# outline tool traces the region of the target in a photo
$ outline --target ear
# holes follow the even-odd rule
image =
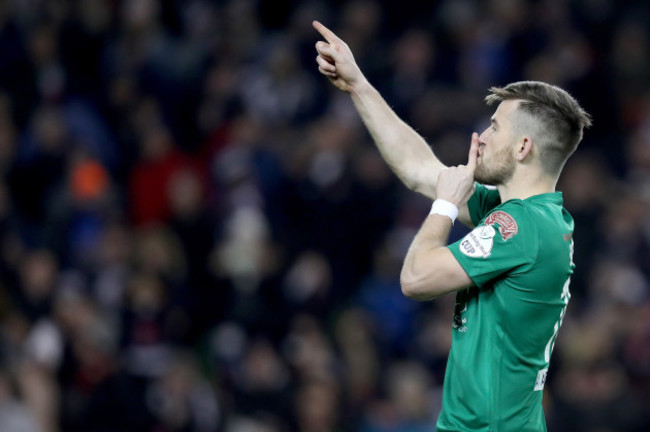
[[[522,162],[528,157],[532,154],[533,143],[531,138],[527,136],[524,136],[518,145],[516,156],[517,162]]]

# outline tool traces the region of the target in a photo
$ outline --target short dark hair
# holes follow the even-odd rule
[[[504,87],[491,87],[485,99],[488,105],[507,100],[520,100],[517,110],[517,114],[523,114],[524,118],[514,127],[521,127],[525,124],[530,127],[532,123],[526,121],[525,116],[537,126],[525,131],[533,136],[533,142],[539,145],[540,158],[544,169],[549,173],[558,175],[569,156],[575,151],[583,136],[583,129],[587,128],[592,125],[591,117],[568,92],[556,86],[536,81],[522,81],[509,84]]]

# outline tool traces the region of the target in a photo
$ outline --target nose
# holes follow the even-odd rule
[[[483,131],[479,137],[479,144],[481,144],[485,145],[491,133],[491,128],[489,127]]]

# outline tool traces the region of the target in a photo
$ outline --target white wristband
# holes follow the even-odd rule
[[[430,214],[437,214],[447,216],[451,219],[453,225],[459,213],[458,207],[454,204],[448,201],[441,199],[436,199],[433,203],[431,209]]]

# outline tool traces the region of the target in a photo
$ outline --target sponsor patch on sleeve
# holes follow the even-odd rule
[[[499,226],[498,231],[504,241],[506,241],[511,238],[515,236],[518,232],[518,226],[516,222],[512,216],[506,212],[502,211],[496,211],[488,216],[484,223],[485,225],[489,225],[498,224]]]
[[[482,225],[477,227],[465,236],[459,244],[459,250],[464,254],[468,256],[478,258],[480,257],[485,258],[489,257],[492,251],[493,243],[493,239],[496,234],[494,227],[490,225]]]

